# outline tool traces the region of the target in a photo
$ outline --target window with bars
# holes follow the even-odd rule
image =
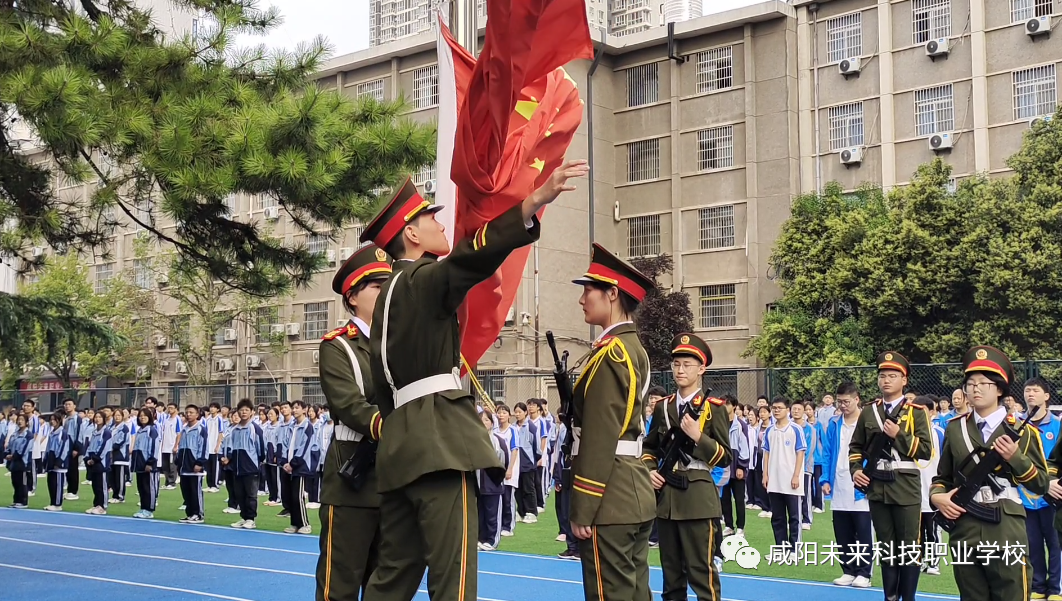
[[[266,194],[258,197],[258,205],[260,209],[269,208],[279,206],[276,198],[270,195]]]
[[[727,89],[733,86],[733,46],[727,46],[698,53],[697,88],[698,93]]]
[[[735,218],[733,205],[703,208],[699,210],[699,247],[703,250],[708,249],[727,248],[735,246]]]
[[[358,83],[356,89],[356,97],[360,98],[364,96],[369,96],[378,101],[384,101],[384,79],[378,79],[373,81]]]
[[[111,262],[112,263],[97,264],[95,267],[95,274],[94,289],[97,294],[103,294],[106,290],[109,281],[113,278],[115,263]]]
[[[256,342],[259,344],[265,344],[271,342],[272,338],[271,331],[272,326],[280,323],[278,307],[261,307],[257,309],[255,326],[256,336]]]
[[[270,405],[271,403],[279,401],[279,391],[276,379],[269,378],[267,379],[258,379],[254,380],[254,400],[256,404],[263,404]]]
[[[914,44],[922,44],[928,41],[951,36],[951,0],[912,0],[912,17]]]
[[[627,107],[634,107],[657,102],[659,98],[658,62],[629,68],[625,70],[627,97]]]
[[[437,106],[439,102],[438,69],[438,65],[433,65],[414,70],[414,106],[418,109],[424,109]]]
[[[328,322],[329,309],[327,301],[319,303],[308,303],[303,306],[304,315],[303,334],[303,339],[308,340],[314,340],[322,338],[329,329]]]
[[[355,225],[350,228],[352,236],[357,243],[358,244],[357,248],[361,248],[371,243],[371,241],[367,242],[361,242],[360,239],[364,231],[364,225]]]
[[[859,102],[829,108],[830,145],[832,151],[864,145],[863,104]]]
[[[435,179],[436,171],[436,164],[432,164],[421,168],[414,175],[412,179],[414,184],[419,186],[422,185],[429,180]]]
[[[302,402],[314,405],[323,405],[326,401],[320,383],[319,377],[304,377],[301,382],[302,386]]]
[[[226,210],[224,215],[230,218],[237,213],[238,204],[237,202],[237,198],[235,194],[231,194],[226,196],[223,200],[224,205]]]
[[[316,234],[311,234],[308,238],[308,250],[314,254],[324,254],[328,249],[330,240],[327,236]]]
[[[171,330],[168,341],[169,350],[180,350],[181,341],[187,340],[190,334],[190,316],[184,315],[170,318],[170,328]]]
[[[218,316],[216,323],[220,324],[215,332],[215,337],[214,346],[220,346],[233,345],[235,342],[225,340],[225,329],[233,329],[234,325],[234,321],[231,314],[223,313]]]
[[[150,260],[146,259],[135,259],[133,262],[133,268],[134,282],[136,286],[142,289],[149,289],[153,287],[154,283],[154,279],[153,274],[150,268]]]
[[[833,18],[827,21],[827,32],[828,62],[838,62],[848,58],[859,57],[862,53],[862,32],[861,13],[854,13]]]
[[[1052,0],[1011,0],[1011,14],[1013,23],[1024,23],[1030,19],[1053,15]]]
[[[1055,65],[1051,64],[1019,71],[1013,73],[1014,99],[1014,107],[1015,119],[1028,119],[1043,115],[1051,114],[1056,110],[1057,102],[1057,85]]]
[[[711,328],[732,327],[736,326],[736,286],[732,284],[701,286],[699,292],[700,328]]]
[[[651,180],[660,177],[660,139],[650,139],[627,144],[627,183]]]
[[[734,166],[734,151],[733,126],[725,126],[705,129],[697,132],[698,149],[697,162],[698,170],[709,170],[726,168]]]
[[[660,215],[643,216],[628,218],[628,257],[642,257],[659,255],[661,251],[661,235],[660,231],[661,221]]]
[[[147,200],[137,202],[134,208],[134,215],[139,223],[135,223],[135,229],[138,231],[145,229],[140,224],[142,223],[148,226],[153,226],[152,203]]]
[[[915,91],[914,98],[914,105],[916,125],[916,135],[925,136],[943,132],[951,132],[954,128],[954,114],[953,87],[950,83],[946,85]]]

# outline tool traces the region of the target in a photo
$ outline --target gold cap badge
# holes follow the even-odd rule
[[[891,361],[893,360],[893,356],[891,353],[887,353],[884,357],[885,361]]]
[[[387,256],[384,250],[377,248],[375,252],[375,256],[377,260],[382,262],[386,260]]]
[[[691,341],[690,340],[689,336],[682,336],[681,339],[681,344],[687,344]]]
[[[976,358],[979,360],[983,360],[987,358],[987,351],[984,349],[980,349],[976,351]]]

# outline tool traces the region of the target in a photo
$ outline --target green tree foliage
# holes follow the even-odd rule
[[[868,365],[884,349],[896,349],[915,363],[957,362],[968,347],[977,344],[994,344],[1015,358],[1062,357],[1062,343],[1056,335],[1062,325],[1062,278],[1057,268],[1062,246],[1062,128],[1062,110],[1056,119],[1029,132],[1021,150],[1008,161],[1016,174],[1006,178],[970,177],[949,193],[950,167],[939,158],[919,168],[910,184],[893,190],[887,195],[870,186],[848,195],[834,182],[821,193],[798,197],[772,254],[772,264],[784,294],[776,309],[765,314],[762,334],[753,340],[745,353],[772,367]],[[794,389],[813,389],[793,383]]]
[[[670,370],[671,356],[671,344],[675,334],[693,331],[693,318],[688,294],[681,291],[669,292],[661,288],[660,277],[672,275],[673,269],[673,258],[665,254],[660,256],[632,259],[631,264],[655,283],[657,287],[648,293],[636,312],[640,339],[649,356],[652,369],[665,371]]]

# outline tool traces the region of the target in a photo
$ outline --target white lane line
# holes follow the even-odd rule
[[[13,520],[0,519],[0,523],[10,523],[22,525],[32,525],[88,531],[157,539],[207,545],[235,548],[312,556],[318,556],[320,552],[310,552],[285,549],[235,544],[150,534],[72,525],[42,522],[29,522]]]
[[[129,557],[144,559],[177,562],[212,567],[234,569],[315,578],[314,574],[249,566],[224,564],[179,558],[165,557],[89,548],[8,537],[0,536],[0,540],[71,550]]]
[[[45,574],[51,577],[59,576],[138,587],[174,592],[229,601],[255,601],[246,598],[223,595],[188,589],[141,583],[120,580],[86,575],[51,569],[41,569],[0,563],[0,568],[12,569]]]

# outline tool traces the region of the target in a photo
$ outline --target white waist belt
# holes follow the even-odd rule
[[[1008,500],[1019,504],[1023,504],[1021,498],[1017,489],[1006,480],[996,479],[1004,488],[1004,492],[1000,494],[996,494],[989,486],[982,487],[974,496],[973,501],[980,503],[987,504],[1002,500]]]
[[[689,470],[700,470],[711,471],[711,469],[704,461],[698,460],[694,460],[689,463],[686,469]]]
[[[336,420],[334,430],[334,435],[337,441],[352,442],[359,442],[364,436],[359,432],[357,432],[337,421]]]
[[[878,465],[878,469],[888,470],[891,469],[919,469],[918,465],[912,461],[895,461],[879,460]]]
[[[642,457],[642,440],[630,441],[617,441],[615,454],[619,456]],[[573,457],[579,455],[580,439],[576,437],[573,444],[572,453]]]
[[[395,395],[395,409],[400,407],[414,400],[440,392],[452,390],[464,390],[460,380],[458,368],[454,368],[451,373],[441,374],[424,378],[398,389]]]

